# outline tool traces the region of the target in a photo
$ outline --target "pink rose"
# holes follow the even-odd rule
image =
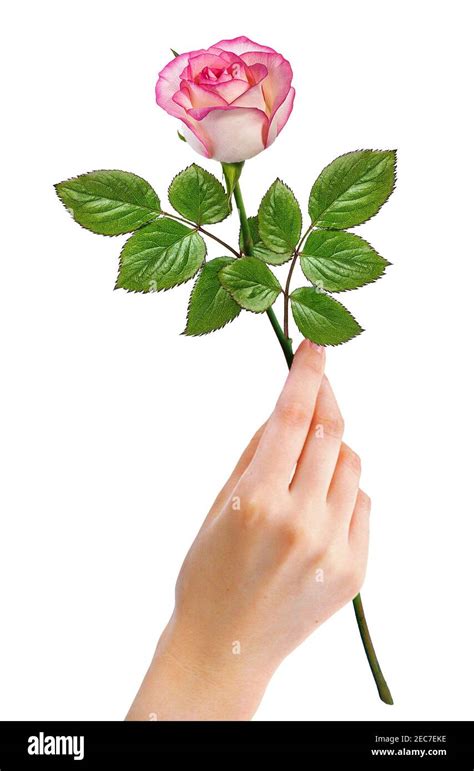
[[[292,85],[292,70],[288,61],[270,47],[260,45],[243,36],[230,40],[223,40],[206,50],[199,50],[179,55],[160,72],[156,87],[156,102],[170,114],[184,122],[184,137],[196,151],[206,157],[229,163],[243,161],[256,155],[271,145],[285,125],[292,110],[295,91]]]

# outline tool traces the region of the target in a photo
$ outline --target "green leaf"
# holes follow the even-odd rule
[[[222,285],[242,308],[255,312],[262,312],[266,310],[273,304],[281,290],[280,284],[272,272],[262,261],[255,257],[245,257],[231,261],[230,265],[222,269],[219,273],[219,279]]]
[[[253,216],[248,218],[248,221],[253,243],[253,255],[265,262],[274,265],[281,265],[288,261],[292,256],[291,252],[281,254],[274,252],[267,248],[261,239],[258,226],[258,216]],[[244,252],[244,244],[242,230],[240,230],[239,241],[240,250]]]
[[[336,345],[346,342],[359,334],[363,331],[359,324],[345,307],[336,300],[314,288],[305,287],[294,290],[290,295],[293,317],[298,328],[304,337],[320,345]]]
[[[374,216],[388,198],[394,189],[395,179],[396,151],[382,151],[362,150],[348,153],[337,158],[324,169],[314,184],[310,194],[309,212],[313,225],[326,228],[343,229],[359,225]]]
[[[241,308],[221,285],[218,276],[219,270],[233,262],[232,258],[226,257],[220,257],[204,264],[193,288],[188,305],[187,322],[184,334],[191,336],[203,335],[223,327],[239,315]]]
[[[173,179],[168,191],[169,199],[173,207],[184,217],[199,225],[217,223],[226,218],[230,212],[230,206],[224,188],[215,176],[196,164],[192,164]]]
[[[205,258],[206,248],[204,241],[198,233],[179,222],[166,218],[162,218],[140,230],[129,238],[122,250],[120,258],[120,267],[116,287],[139,292],[158,291],[176,286],[190,279],[195,275]]]
[[[383,258],[362,238],[351,233],[322,230],[316,230],[311,233],[305,243],[300,257],[301,267],[305,276],[321,289],[331,292],[336,292],[354,289],[374,281],[380,277],[390,263]]]
[[[159,198],[148,182],[134,174],[118,170],[101,170],[84,174],[55,185],[56,192],[64,205],[79,224],[95,233],[106,235],[118,235],[131,232],[157,218],[161,210]]]
[[[292,252],[298,243],[301,234],[302,222],[302,215],[297,201],[292,191],[278,178],[271,186],[263,198],[258,213],[258,222],[260,235],[265,245],[274,252],[283,253]]]

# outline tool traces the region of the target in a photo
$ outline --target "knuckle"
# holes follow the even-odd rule
[[[258,489],[253,486],[243,484],[241,479],[241,483],[234,489],[232,499],[238,504],[234,508],[236,512],[240,512],[241,516],[248,515],[255,515],[262,509],[262,497]]]
[[[311,552],[311,564],[314,569],[324,566],[325,572],[331,563],[329,555],[328,543],[318,538],[314,538],[310,546]]]
[[[287,401],[279,404],[276,409],[277,417],[283,424],[289,427],[300,427],[306,423],[308,416],[308,411],[301,403],[293,401]]]
[[[360,475],[361,469],[361,459],[359,455],[347,445],[343,444],[341,451],[342,455],[342,459],[346,466],[348,467],[358,475]]]
[[[293,549],[302,546],[308,542],[306,528],[299,522],[285,520],[280,522],[278,527],[280,539],[284,546],[289,549]]]
[[[239,504],[233,506],[236,515],[240,516],[243,525],[249,525],[262,524],[269,518],[273,505],[272,501],[273,497],[271,493],[264,486],[245,481],[235,488],[233,498]]]
[[[247,518],[255,518],[262,515],[265,511],[265,506],[262,495],[256,493],[252,493],[251,495],[244,497],[242,510]]]
[[[325,415],[318,417],[318,423],[322,426],[324,435],[327,435],[339,439],[343,436],[345,426],[343,418],[339,412],[331,415]]]

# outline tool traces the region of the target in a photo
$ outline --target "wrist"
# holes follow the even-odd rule
[[[127,719],[136,720],[251,720],[258,707],[273,672],[260,668],[256,672],[238,651],[238,641],[223,648],[212,641],[202,639],[187,629],[185,624],[173,615],[159,641],[151,664],[129,713]]]

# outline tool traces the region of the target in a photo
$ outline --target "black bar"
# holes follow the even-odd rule
[[[394,721],[372,722],[149,722],[6,722],[0,723],[0,771],[22,768],[107,768],[115,762],[133,769],[157,769],[157,761],[164,755],[188,753],[220,755],[286,753],[306,753],[314,758],[346,762],[351,758],[361,762],[362,769],[368,764],[398,766],[400,762],[412,761],[417,768],[433,766],[474,770],[474,722],[402,722]],[[325,762],[320,768],[331,768]],[[43,754],[29,754],[28,748],[32,751]],[[83,747],[79,737],[84,737]]]

